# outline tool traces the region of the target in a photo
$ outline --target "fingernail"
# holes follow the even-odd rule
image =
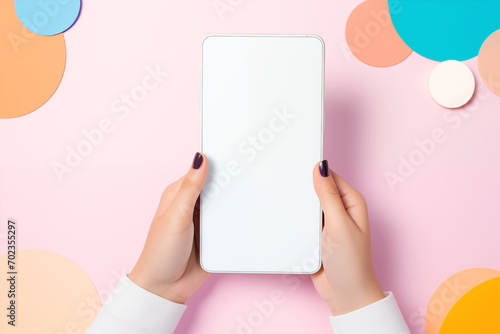
[[[192,166],[194,169],[199,169],[203,161],[203,155],[198,152],[197,152],[194,157],[193,161]]]
[[[324,177],[328,177],[330,174],[330,170],[328,165],[328,161],[326,160],[324,160],[320,162],[319,167],[320,174]]]

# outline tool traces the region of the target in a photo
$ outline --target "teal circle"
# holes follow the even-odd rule
[[[398,34],[409,47],[422,56],[438,61],[443,61],[451,59],[464,60],[472,58],[478,55],[481,45],[489,35],[500,28],[500,0],[388,0],[390,13],[393,24]]]
[[[74,24],[79,15],[81,7],[81,0],[15,0],[15,8],[18,18],[25,27],[36,34],[49,36],[64,32]]]

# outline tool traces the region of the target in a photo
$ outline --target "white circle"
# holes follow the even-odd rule
[[[447,60],[436,66],[432,72],[429,81],[429,86],[430,92],[434,100],[443,107],[450,108],[457,108],[462,106],[469,102],[474,93],[475,87],[475,80],[472,71],[462,62],[454,60]]]

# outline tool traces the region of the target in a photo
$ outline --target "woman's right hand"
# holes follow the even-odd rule
[[[321,203],[324,215],[324,225],[322,235],[322,268],[316,273],[311,275],[315,288],[328,305],[332,315],[344,314],[358,309],[384,298],[385,296],[377,280],[373,267],[371,253],[370,233],[368,219],[367,206],[363,196],[338,175],[329,169],[327,160],[325,160],[315,165],[313,173],[314,187]]]

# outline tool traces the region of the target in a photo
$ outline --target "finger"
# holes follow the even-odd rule
[[[193,226],[193,214],[196,202],[205,183],[207,175],[208,162],[206,156],[201,153],[197,153],[190,168],[182,180],[176,195],[173,199],[165,214],[174,225],[181,227]]]
[[[313,179],[314,187],[321,204],[325,219],[325,229],[329,224],[333,227],[339,226],[339,224],[343,224],[347,216],[347,213],[344,207],[339,191],[335,182],[331,176],[331,172],[328,166],[327,160],[324,160],[316,164],[313,171]]]
[[[367,207],[366,202],[362,194],[355,189],[336,173],[331,170],[331,175],[336,185],[343,203],[343,205],[346,211],[360,229],[366,232],[369,230],[368,221]]]
[[[154,218],[160,216],[165,213],[167,209],[170,205],[173,199],[177,193],[184,176],[182,176],[174,182],[167,186],[164,190],[161,196],[159,204],[156,212],[154,216]]]

